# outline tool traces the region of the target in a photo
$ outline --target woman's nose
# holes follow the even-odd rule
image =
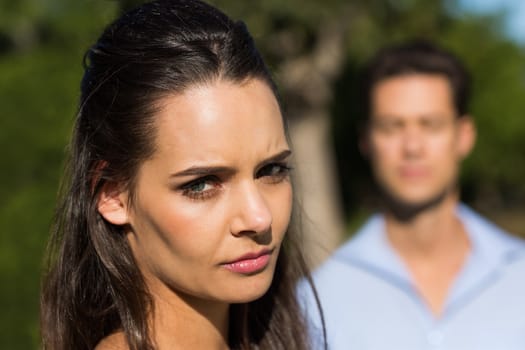
[[[239,189],[237,194],[234,199],[235,203],[233,203],[234,213],[231,222],[231,233],[236,236],[247,235],[261,234],[269,231],[272,223],[272,214],[266,201],[256,183],[248,183],[250,184],[245,184]]]

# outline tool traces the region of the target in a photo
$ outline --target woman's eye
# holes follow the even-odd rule
[[[201,192],[205,190],[209,184],[204,181],[201,181],[190,185],[187,189],[190,191],[195,192]]]
[[[204,177],[192,181],[182,186],[182,194],[192,199],[206,199],[211,197],[216,194],[216,193],[219,188],[219,180],[212,177]]]
[[[280,182],[288,177],[291,170],[291,168],[285,164],[273,163],[263,166],[257,173],[256,177],[259,178],[268,183],[276,183]]]

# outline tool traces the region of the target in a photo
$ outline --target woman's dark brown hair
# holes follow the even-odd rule
[[[101,217],[97,210],[97,199],[103,185],[109,182],[121,184],[132,193],[135,175],[139,166],[154,152],[156,101],[169,94],[180,93],[194,85],[222,79],[240,84],[248,79],[259,79],[269,85],[277,96],[273,81],[244,24],[233,21],[217,9],[197,0],[160,0],[145,4],[123,15],[106,29],[98,40],[87,52],[78,113],[48,253],[48,271],[44,279],[41,300],[41,327],[43,347],[49,350],[91,350],[103,338],[116,331],[123,331],[131,350],[154,350],[147,319],[154,310],[152,301],[121,227],[110,224]],[[290,230],[285,237],[271,287],[263,297],[250,303],[231,306],[229,346],[233,349],[308,349],[305,323],[296,299],[295,290],[299,279],[309,279],[295,231]]]

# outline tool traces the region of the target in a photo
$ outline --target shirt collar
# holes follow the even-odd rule
[[[452,310],[457,309],[458,305],[465,304],[477,291],[482,290],[484,286],[489,285],[495,279],[499,278],[507,264],[523,256],[525,252],[525,243],[521,240],[510,235],[486,219],[481,216],[465,205],[462,204],[457,207],[456,213],[462,222],[471,242],[471,251],[461,271],[452,287],[447,300],[447,309]]]
[[[358,266],[389,280],[389,281],[404,287],[410,284],[410,276],[401,259],[392,248],[386,235],[385,223],[384,216],[377,214],[371,217],[356,234],[356,235],[339,249],[333,256],[336,260]]]
[[[494,267],[510,262],[519,257],[525,252],[525,243],[521,240],[512,236],[475,212],[464,204],[459,204],[456,210],[456,213],[463,224],[471,242],[472,248],[471,255],[482,261]]]
[[[457,284],[452,288],[459,293],[466,291],[469,287],[513,260],[525,254],[525,243],[518,239],[509,235],[489,221],[480,216],[467,206],[459,203],[456,210],[456,214],[464,226],[472,245],[471,252],[464,267]],[[392,248],[387,238],[386,234],[384,217],[377,213],[369,219],[350,241],[343,245],[333,256],[336,260],[358,266],[389,280],[401,286],[406,287],[411,285],[411,277],[402,260]]]

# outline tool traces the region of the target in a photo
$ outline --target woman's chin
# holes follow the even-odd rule
[[[235,303],[246,303],[251,302],[260,298],[267,292],[270,287],[272,281],[273,273],[270,275],[269,273],[257,276],[253,276],[243,277],[246,279],[240,283],[231,286],[231,288],[228,288],[228,295],[224,295],[224,297],[228,303],[234,304]]]

